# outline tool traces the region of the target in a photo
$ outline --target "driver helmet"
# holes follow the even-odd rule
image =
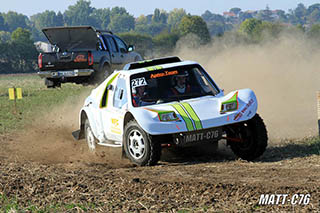
[[[177,84],[177,78],[180,77],[188,77],[189,75],[188,71],[182,71],[177,74],[178,75],[173,76],[172,80],[172,84],[175,85]]]
[[[174,76],[176,77],[188,77],[189,75],[187,71],[183,71],[178,74]]]

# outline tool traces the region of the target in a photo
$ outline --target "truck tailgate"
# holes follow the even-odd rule
[[[82,69],[86,69],[89,68],[92,64],[91,54],[87,51],[74,51],[72,52],[44,53],[41,54],[41,61],[42,65],[39,71],[59,70]]]

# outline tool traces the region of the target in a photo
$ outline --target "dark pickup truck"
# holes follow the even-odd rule
[[[91,84],[100,82],[109,75],[116,69],[122,69],[123,65],[128,63],[142,60],[141,56],[138,53],[134,52],[134,46],[130,45],[129,46],[121,39],[109,31],[96,30],[96,29],[90,26],[80,26],[78,27],[58,27],[46,28],[42,30],[45,35],[51,44],[54,45],[54,51],[47,53],[40,53],[38,57],[38,62],[39,70],[38,75],[43,78],[45,78],[45,83],[48,88],[60,87],[61,83],[70,82],[81,84]]]

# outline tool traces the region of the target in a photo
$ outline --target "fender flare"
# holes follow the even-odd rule
[[[110,60],[106,57],[102,57],[100,61],[99,68],[98,72],[99,71],[101,71],[105,65],[109,66],[111,70],[112,67],[110,63]]]
[[[84,107],[86,108],[81,109],[81,111],[79,115],[80,128],[79,139],[84,139],[85,137],[85,131],[84,127],[85,123],[85,120],[88,119],[93,133],[96,138],[97,138],[97,132],[96,123],[94,121],[93,114],[89,108],[88,107]]]

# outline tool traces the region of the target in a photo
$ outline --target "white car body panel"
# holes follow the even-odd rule
[[[108,84],[112,85],[115,89],[118,80],[121,79],[126,82],[126,87],[130,89],[130,76],[139,73],[147,71],[145,67],[128,71],[116,71],[102,83],[98,87],[94,89],[86,100],[84,105],[80,112],[80,127],[81,125],[81,113],[86,112],[90,125],[96,138],[102,143],[108,140],[122,142],[124,126],[124,120],[126,113],[131,113],[143,130],[152,135],[173,134],[199,130],[204,129],[223,126],[251,119],[256,114],[258,105],[256,96],[252,90],[248,89],[243,89],[234,91],[224,96],[222,89],[216,96],[205,96],[181,101],[137,107],[133,107],[131,97],[131,90],[127,89],[126,94],[129,102],[121,108],[117,108],[113,106],[113,96],[115,91],[109,90],[108,94],[106,107],[101,107],[101,100]],[[201,128],[197,128],[195,124],[195,120],[192,120],[193,128],[188,129],[183,117],[172,105],[177,104],[183,104],[187,103],[191,106],[201,122]],[[237,92],[238,109],[233,111],[220,114],[221,103],[233,97]],[[158,115],[156,111],[174,111],[180,120],[174,121],[170,121],[164,122],[159,120]],[[191,61],[177,62],[179,63],[161,64],[162,69],[184,65],[199,64]]]

